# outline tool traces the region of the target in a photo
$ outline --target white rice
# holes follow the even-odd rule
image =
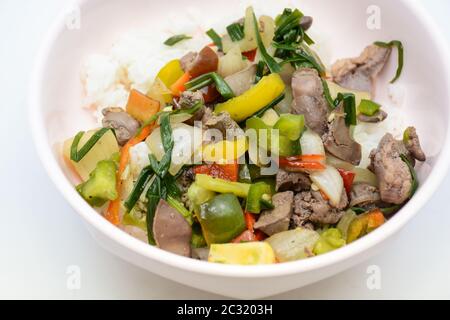
[[[86,59],[82,69],[82,78],[85,90],[85,106],[94,111],[94,115],[100,124],[101,118],[101,110],[107,107],[125,107],[131,89],[136,89],[142,92],[147,92],[161,67],[170,60],[179,58],[190,51],[197,51],[212,41],[206,36],[205,31],[212,27],[221,32],[225,30],[225,26],[230,23],[230,17],[238,18],[243,16],[245,9],[251,1],[243,0],[234,10],[234,15],[227,15],[222,22],[212,20],[197,8],[188,7],[184,13],[174,13],[167,19],[168,25],[161,27],[161,33],[153,30],[132,30],[122,35],[106,54],[93,54]],[[390,85],[387,94],[393,106],[383,106],[389,115],[386,121],[379,124],[360,124],[355,128],[354,137],[362,146],[363,152],[362,167],[366,167],[369,162],[368,156],[371,150],[377,146],[380,139],[387,132],[392,132],[397,138],[401,134],[402,124],[401,109],[405,94],[405,88]],[[273,12],[279,12],[286,7],[294,7],[292,1],[283,0],[274,2],[252,4],[257,13],[273,15]],[[329,65],[330,48],[326,46],[326,41],[321,34],[312,33],[317,43],[314,49],[319,53],[326,65]],[[178,33],[190,34],[194,39],[181,42],[172,47],[165,46],[163,42],[169,37]],[[144,153],[140,146],[135,148],[136,153]],[[140,165],[140,160],[135,159]]]

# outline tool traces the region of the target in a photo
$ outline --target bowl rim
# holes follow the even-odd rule
[[[340,249],[324,255],[302,260],[272,265],[246,266],[216,264],[183,257],[170,253],[149,245],[131,236],[111,224],[93,209],[75,192],[75,188],[65,176],[48,141],[43,117],[41,101],[45,75],[44,68],[46,64],[54,42],[63,30],[67,11],[63,10],[48,31],[36,57],[29,88],[28,101],[28,113],[32,136],[39,158],[51,180],[63,196],[83,219],[99,232],[116,244],[148,259],[154,260],[174,268],[200,274],[225,277],[246,278],[278,277],[322,269],[344,261],[356,256],[379,244],[399,231],[410,219],[414,217],[430,198],[444,179],[449,168],[450,160],[450,127],[447,131],[444,143],[435,165],[427,180],[412,199],[386,224],[363,238]],[[443,35],[428,13],[423,10],[421,4],[416,1],[401,0],[404,6],[408,7],[412,13],[433,35],[431,39],[439,49],[437,53],[445,64],[443,69],[446,79],[447,85],[450,89],[450,63],[446,58],[450,56],[448,46]],[[82,8],[88,4],[89,0],[77,0],[76,4]],[[447,101],[450,101],[450,91],[447,90]],[[450,111],[447,121],[450,125]]]

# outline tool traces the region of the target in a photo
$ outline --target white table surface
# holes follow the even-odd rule
[[[40,42],[51,21],[67,2],[59,0],[0,0],[0,106],[4,122],[0,124],[1,141],[0,172],[1,181],[0,188],[0,298],[79,299],[212,299],[221,297],[184,286],[162,278],[126,263],[100,248],[91,237],[76,214],[63,199],[48,178],[40,164],[31,141],[27,120],[27,109],[26,100],[28,80],[33,59]],[[369,261],[331,278],[298,290],[272,297],[276,299],[336,299],[450,298],[450,210],[447,202],[450,191],[450,177],[446,177],[444,184],[429,203],[404,229],[388,250]],[[445,0],[427,0],[422,3],[438,22],[450,40],[450,25],[448,17],[450,2]],[[79,266],[81,273],[81,286],[79,290],[68,290],[66,270],[72,265]],[[367,268],[372,265],[379,266],[381,273],[381,289],[369,290],[366,283],[368,277]]]

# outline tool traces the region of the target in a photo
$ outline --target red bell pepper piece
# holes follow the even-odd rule
[[[250,51],[244,52],[241,54],[246,57],[249,61],[254,62],[254,61],[256,57],[257,49],[255,49]]]
[[[222,165],[216,164],[211,164],[201,165],[194,168],[194,174],[205,174],[213,177],[222,179],[234,182],[238,182],[238,174],[239,166],[236,160],[234,164],[226,164]]]
[[[347,171],[343,169],[338,168],[337,170],[338,170],[342,178],[344,183],[344,187],[348,195],[349,195],[352,189],[353,182],[355,177],[355,173],[350,171]]]

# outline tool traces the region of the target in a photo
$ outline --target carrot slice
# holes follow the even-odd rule
[[[186,72],[170,87],[170,89],[172,92],[174,96],[180,96],[182,92],[186,91],[185,84],[191,79],[191,75],[187,72]]]
[[[120,224],[120,209],[121,199],[120,195],[121,185],[121,178],[125,170],[130,158],[129,152],[130,148],[143,141],[148,137],[154,128],[154,124],[145,127],[139,132],[137,136],[129,140],[122,149],[120,155],[119,166],[117,174],[117,186],[116,186],[119,196],[115,201],[111,201],[104,215],[107,220],[116,226]]]

